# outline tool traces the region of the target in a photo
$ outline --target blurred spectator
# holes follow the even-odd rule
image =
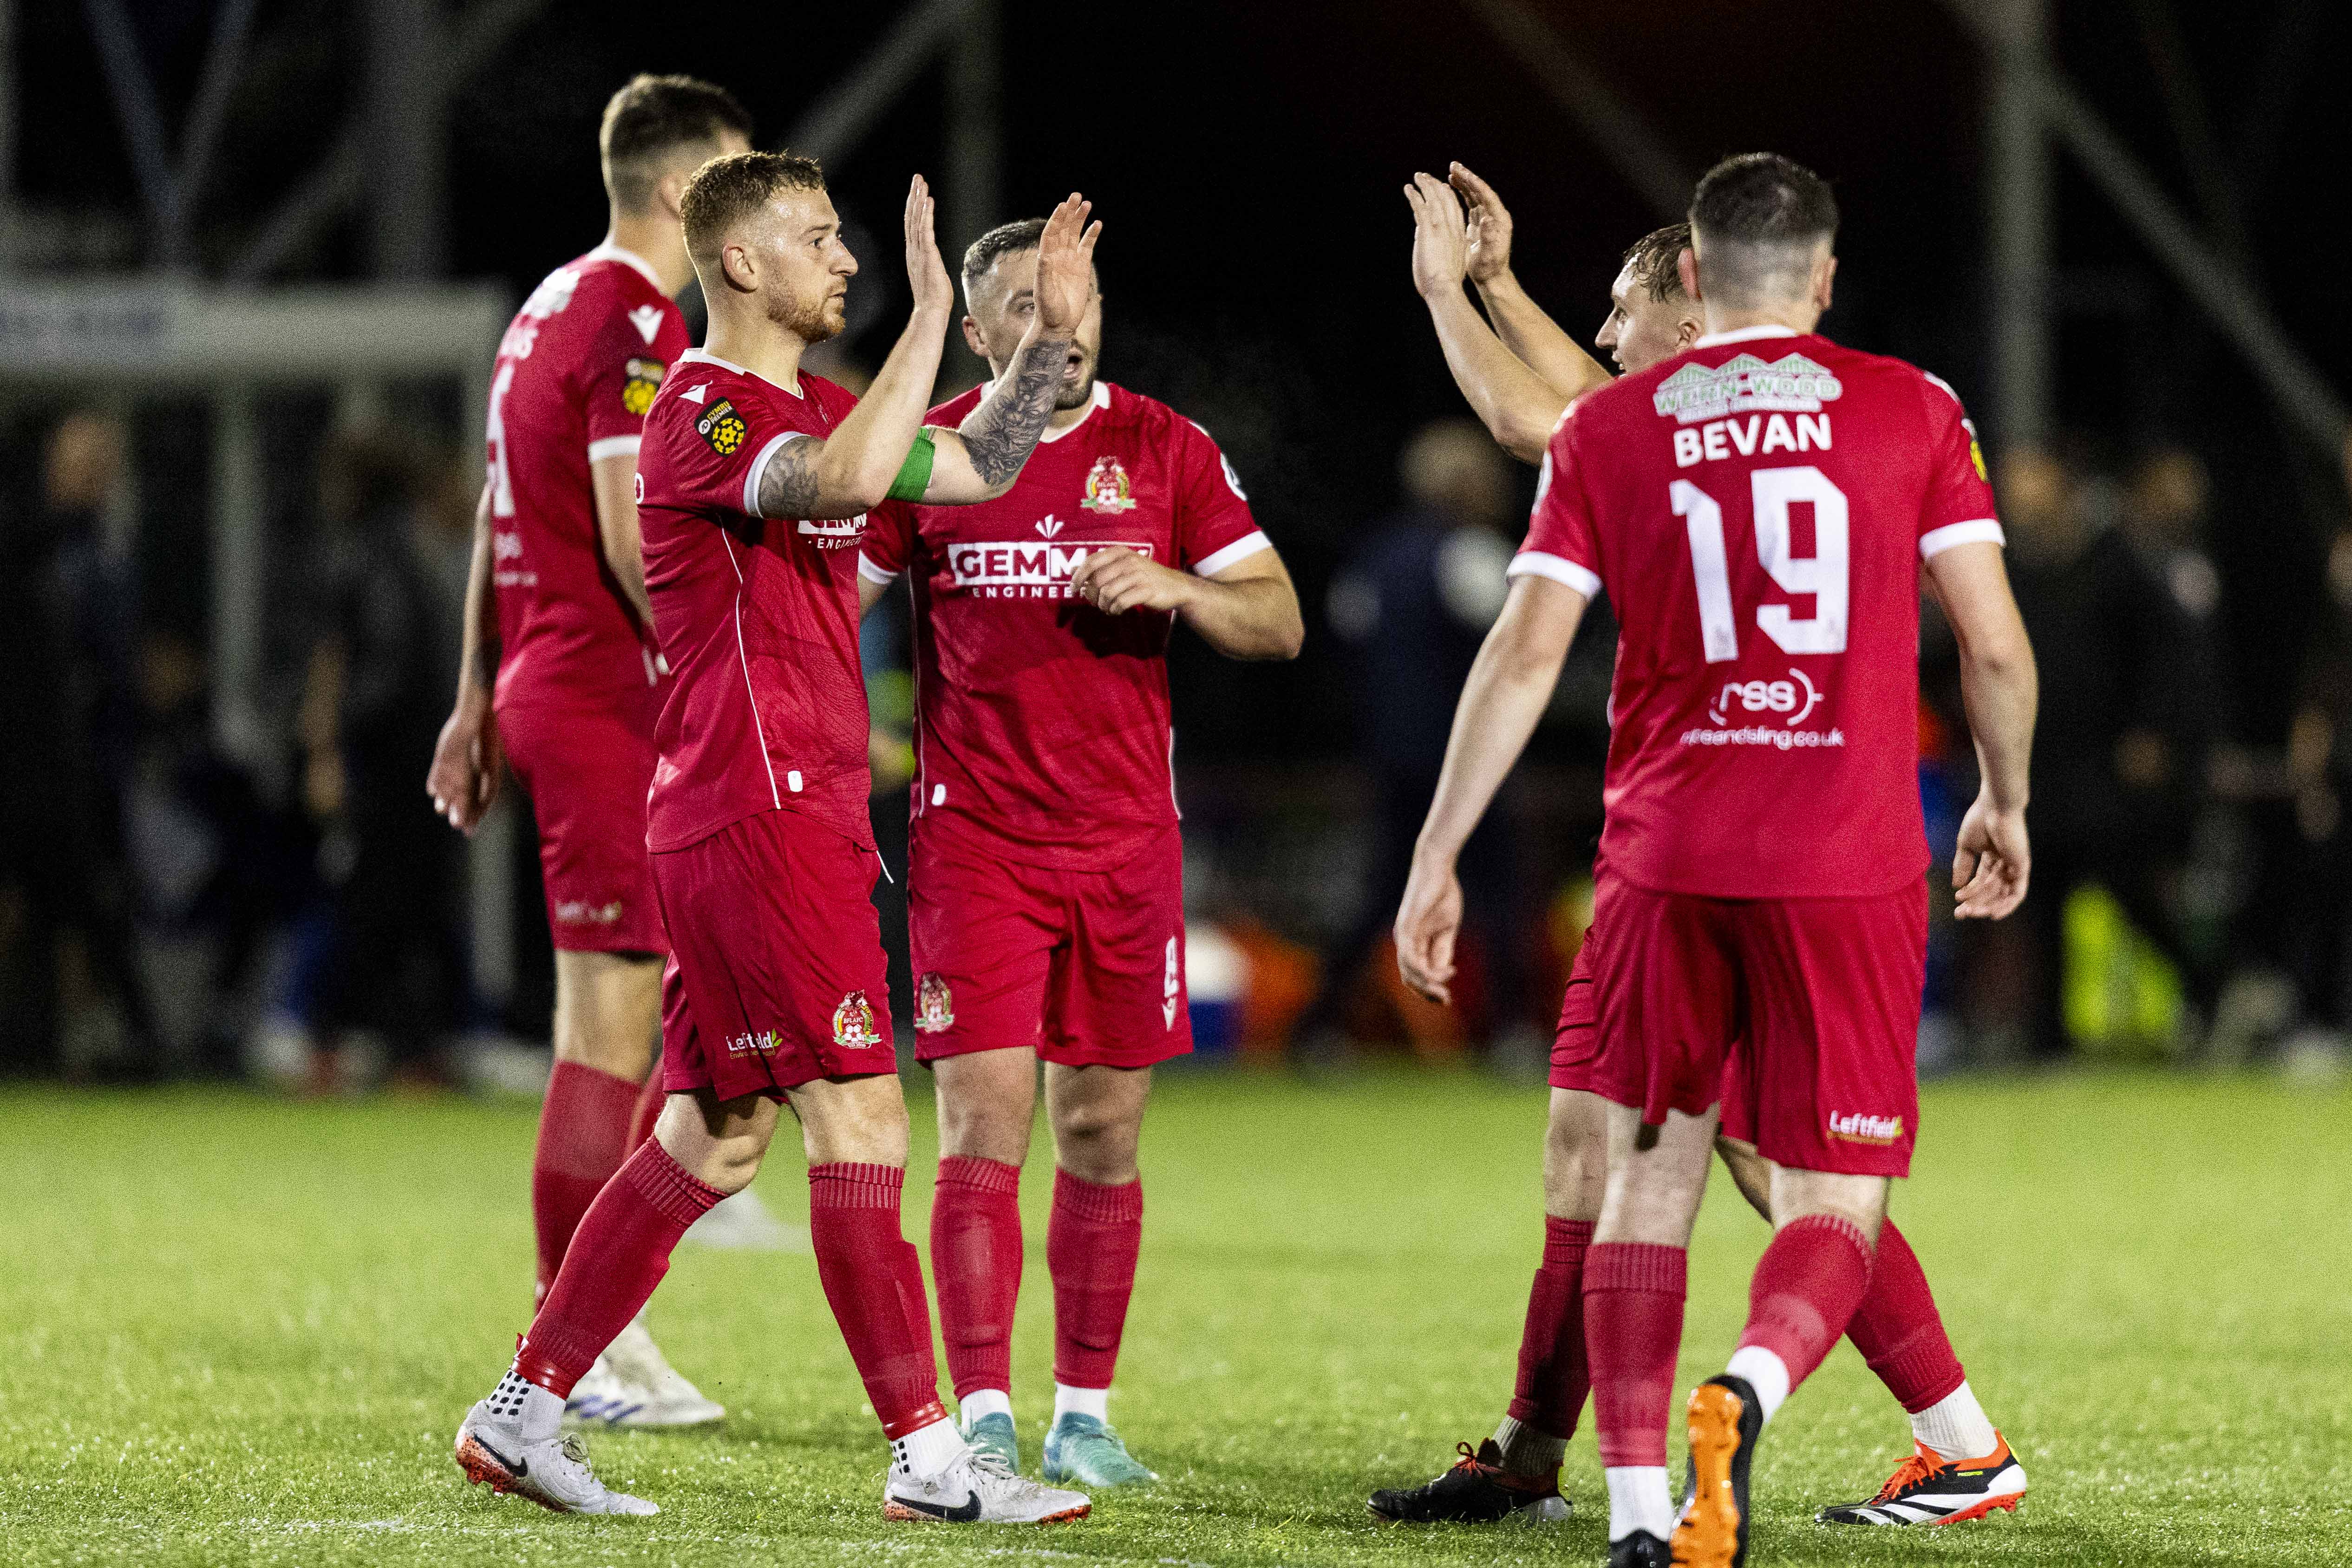
[[[387,429],[359,429],[336,435],[320,458],[320,507],[332,536],[320,634],[311,654],[298,730],[304,752],[301,799],[320,830],[320,869],[331,896],[331,936],[310,949],[315,973],[297,977],[297,989],[310,998],[310,1023],[321,1043],[320,1087],[346,1085],[373,1069],[366,1058],[385,1050],[400,1078],[446,1083],[445,1037],[457,1022],[465,989],[456,910],[460,848],[420,786],[446,703],[448,645],[436,588],[439,509],[425,505],[426,469],[412,444]]]
[[[1303,1039],[1339,1028],[1349,993],[1389,931],[1409,874],[1411,857],[1443,762],[1454,707],[1485,635],[1502,609],[1514,540],[1505,531],[1514,498],[1508,462],[1486,431],[1465,419],[1428,425],[1409,441],[1399,462],[1406,505],[1379,523],[1333,583],[1326,610],[1334,631],[1351,647],[1360,756],[1373,777],[1374,819],[1364,900],[1357,922],[1329,952],[1323,991],[1298,1027]],[[1460,864],[1465,897],[1465,944],[1485,978],[1485,1022],[1490,1034],[1535,1028],[1516,879],[1499,800],[1465,847]]]
[[[2219,957],[2188,939],[2179,915],[2177,885],[2223,719],[2210,618],[2192,612],[2119,526],[2112,492],[2045,451],[2024,447],[2004,455],[1997,476],[2017,598],[2035,647],[2042,684],[2034,753],[2033,886],[2022,914],[2033,950],[2033,1048],[2049,1056],[2065,1051],[2063,910],[2072,892],[2090,882],[2103,886],[2179,971],[2189,1005],[2210,1023],[2223,979]],[[2181,487],[2166,499],[2164,528],[2181,524]]]
[[[122,491],[128,432],[112,416],[80,410],[59,420],[47,441],[39,506],[29,519],[0,523],[0,616],[11,675],[0,726],[7,832],[0,858],[0,973],[11,1000],[3,1029],[16,1054],[54,1058],[69,1072],[146,1071],[147,1014],[132,963],[123,842],[122,802],[134,732],[129,654],[138,600],[127,551],[107,524],[126,511]]]
[[[2295,980],[2314,1022],[2340,1035],[2352,1031],[2352,822],[2347,822],[2347,804],[2352,804],[2352,520],[2339,524],[2326,555],[2320,617],[2309,650],[2289,741],[2287,773],[2305,854],[2298,858],[2292,960]],[[2347,437],[2343,455],[2347,492],[2352,495],[2352,435]]]

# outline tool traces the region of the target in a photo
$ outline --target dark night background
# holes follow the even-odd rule
[[[1458,157],[1493,180],[1515,210],[1517,267],[1532,293],[1580,333],[1597,325],[1621,247],[1663,218],[1643,203],[1473,13],[1451,4],[1103,5],[1018,0],[1003,6],[1005,216],[1039,210],[1080,187],[1106,218],[1107,374],[1175,402],[1224,441],[1299,576],[1311,609],[1349,533],[1389,501],[1399,438],[1416,423],[1461,408],[1407,279],[1403,177]],[[1846,213],[1834,336],[1933,367],[1988,412],[1980,52],[1948,10],[1927,2],[1641,5],[1549,2],[1537,7],[1690,169],[1755,146],[1786,151],[1834,178]],[[2057,187],[2060,420],[2095,453],[2158,435],[2180,437],[2213,465],[2221,499],[2213,536],[2249,740],[2275,737],[2336,499],[2326,466],[2282,426],[2262,390],[2062,153]],[[761,145],[780,144],[805,106],[884,33],[895,6],[698,7],[656,21],[643,5],[572,3],[545,13],[461,89],[448,151],[452,275],[499,279],[517,295],[602,231],[593,129],[604,95],[636,69],[691,71],[730,85],[758,115]],[[2290,332],[2325,372],[2352,349],[2352,301],[2312,284],[2311,171],[2343,168],[2352,135],[2325,95],[2352,34],[2341,6],[2179,7],[2183,47],[2231,169],[2254,266]],[[199,236],[207,255],[226,256],[331,142],[355,91],[359,41],[342,5],[264,4],[256,36],[268,47],[236,91]],[[136,191],[79,6],[25,10],[22,195],[37,204],[133,209]],[[1330,752],[1345,744],[1326,637],[1296,666],[1269,673],[1184,658],[1188,743],[1227,753]],[[2194,211],[2132,0],[2075,0],[2054,8],[2059,61],[2183,205]],[[933,67],[831,175],[843,211],[887,236],[909,171],[942,169],[939,69]],[[168,117],[194,89],[212,7],[187,0],[134,6]],[[878,359],[904,301],[895,247],[872,246],[858,288],[890,297],[855,350]],[[356,224],[349,223],[299,269],[321,278],[356,274]],[[1245,675],[1258,700],[1225,704],[1202,689]]]

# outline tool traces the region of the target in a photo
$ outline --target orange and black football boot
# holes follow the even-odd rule
[[[1876,1496],[1864,1501],[1822,1509],[1815,1518],[1822,1523],[1880,1526],[1945,1525],[1982,1519],[1996,1511],[2015,1511],[2027,1487],[2026,1475],[2004,1439],[2000,1439],[1990,1456],[1948,1461],[1922,1444],[1896,1469]]]
[[[1744,1568],[1748,1534],[1749,1483],[1753,1455],[1763,1424],[1761,1406],[1747,1380],[1726,1373],[1700,1384],[1690,1396],[1685,1412],[1690,1449],[1690,1495],[1670,1542],[1672,1563],[1679,1568]]]

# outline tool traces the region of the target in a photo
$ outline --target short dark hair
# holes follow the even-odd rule
[[[1689,216],[1696,240],[1701,290],[1735,308],[1752,307],[1765,300],[1787,297],[1801,289],[1816,247],[1834,236],[1840,220],[1836,202],[1826,180],[1793,161],[1773,153],[1736,155],[1718,163],[1701,178],[1695,192]]]
[[[650,200],[660,175],[662,156],[679,147],[709,146],[730,130],[749,140],[753,126],[751,115],[732,94],[719,86],[688,76],[639,74],[616,91],[605,105],[599,131],[599,147],[607,189],[613,202],[625,212],[641,212]]]
[[[1028,218],[1003,224],[986,232],[966,249],[961,267],[961,277],[968,307],[974,281],[988,271],[1003,256],[1039,247],[1048,221],[1044,218]]]
[[[1663,302],[1683,292],[1678,263],[1681,252],[1690,247],[1692,230],[1689,222],[1679,222],[1657,228],[1639,239],[1623,252],[1622,262],[1631,268],[1634,281],[1643,286],[1654,300]]]
[[[704,163],[691,177],[681,198],[682,226],[687,248],[698,271],[717,268],[722,243],[732,226],[786,189],[824,191],[824,174],[816,159],[789,153],[752,152],[717,157]]]

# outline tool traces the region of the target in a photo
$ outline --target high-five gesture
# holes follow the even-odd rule
[[[1464,217],[1459,202],[1446,184],[1425,173],[1418,173],[1403,191],[1414,215],[1415,230],[1411,260],[1415,289],[1426,300],[1448,291],[1459,293],[1468,263],[1468,245]]]
[[[1508,269],[1513,229],[1512,217],[1491,185],[1457,161],[1450,165],[1450,184],[1468,202],[1466,272],[1472,281],[1484,286]]]
[[[1038,339],[1066,342],[1075,332],[1091,298],[1093,256],[1102,227],[1101,222],[1087,223],[1092,205],[1075,191],[1053,211],[1041,237],[1037,252],[1038,274],[1033,330]]]
[[[904,214],[906,259],[914,308],[918,311],[928,310],[952,313],[955,299],[953,280],[940,255],[935,237],[935,202],[922,175],[917,173],[911,180]]]

